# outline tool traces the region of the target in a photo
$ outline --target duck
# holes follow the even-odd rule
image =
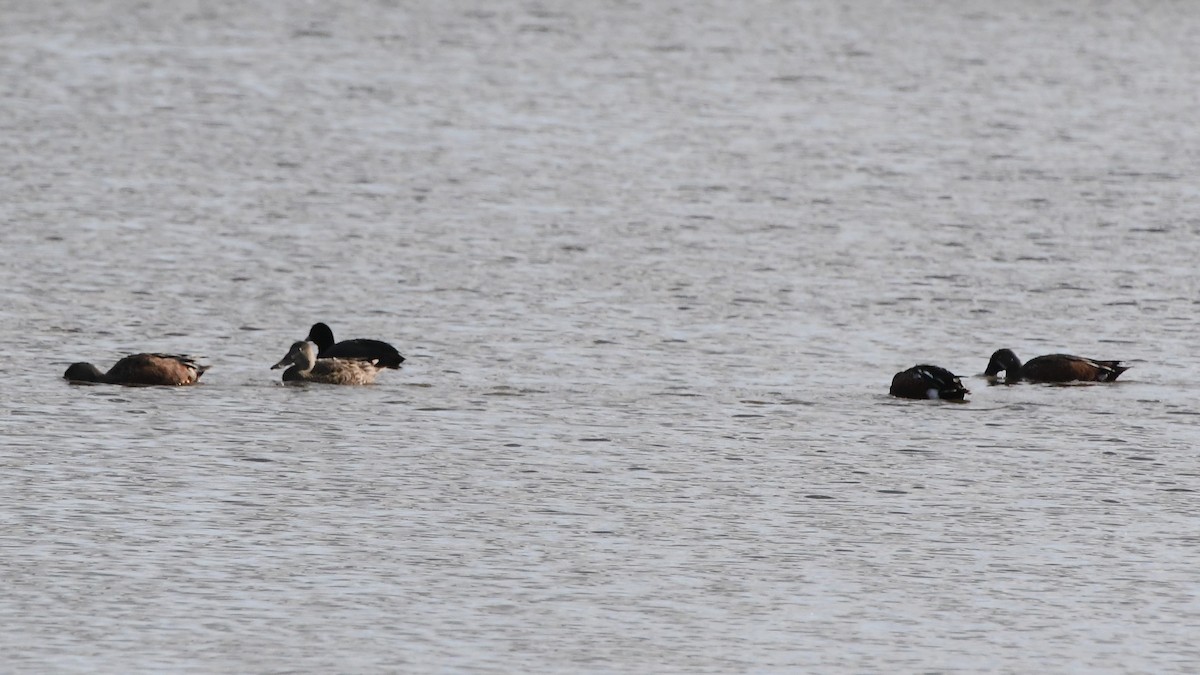
[[[896,397],[914,399],[931,399],[964,400],[965,395],[970,393],[962,384],[959,378],[948,370],[934,365],[920,364],[896,374],[892,381],[889,394]]]
[[[1131,366],[1121,366],[1121,361],[1111,360],[1105,361],[1064,354],[1053,354],[1036,357],[1023,364],[1012,350],[1006,348],[995,351],[992,355],[985,371],[986,376],[995,378],[1001,370],[1005,372],[1005,381],[1011,383],[1023,380],[1031,382],[1052,383],[1062,383],[1075,381],[1094,382],[1113,382]]]
[[[319,322],[312,326],[305,340],[317,345],[317,359],[335,358],[352,359],[373,359],[378,367],[385,368],[399,369],[406,359],[391,345],[382,341],[370,339],[351,339],[335,343],[333,332],[327,324]]]
[[[283,382],[313,382],[343,385],[361,385],[372,384],[375,380],[380,368],[374,360],[356,360],[336,358],[318,359],[316,345],[307,341],[299,341],[292,344],[284,358],[270,368],[274,370],[287,365],[291,365],[282,375]]]
[[[85,362],[72,363],[62,377],[73,383],[95,383],[129,385],[146,385],[183,386],[196,384],[210,366],[197,364],[192,358],[181,355],[154,353],[140,353],[127,356],[119,360],[106,372],[101,372],[95,365]]]

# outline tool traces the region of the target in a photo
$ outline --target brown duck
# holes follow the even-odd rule
[[[179,386],[195,384],[210,367],[196,364],[193,359],[185,356],[153,353],[141,353],[124,357],[106,372],[102,372],[91,363],[81,362],[72,364],[66,371],[63,378],[73,382],[102,383],[128,385],[152,385]]]
[[[311,342],[300,341],[293,343],[287,354],[271,369],[278,369],[288,365],[292,366],[283,372],[283,382],[313,382],[343,385],[363,385],[373,383],[380,368],[374,360],[354,360],[338,358],[324,358],[318,360],[316,347]]]
[[[1096,360],[1065,354],[1053,354],[1036,357],[1023,364],[1010,349],[999,349],[991,357],[984,375],[995,378],[1001,370],[1005,372],[1005,381],[1010,383],[1022,380],[1031,382],[1060,383],[1076,381],[1095,382],[1113,382],[1130,367],[1120,365],[1120,361],[1113,360],[1109,361]]]

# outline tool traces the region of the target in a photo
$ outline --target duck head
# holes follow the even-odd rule
[[[1001,371],[1005,371],[1007,378],[1014,379],[1018,376],[1021,365],[1021,362],[1012,350],[1006,348],[998,350],[992,354],[984,374],[990,377],[994,377]]]
[[[82,362],[78,362],[70,365],[64,374],[64,379],[74,382],[100,382],[104,375],[97,367],[90,363]]]
[[[316,350],[314,346],[311,342],[303,341],[299,341],[292,344],[286,355],[277,363],[270,368],[273,369],[278,369],[288,365],[294,365],[302,371],[307,371],[312,369],[316,362]]]
[[[322,350],[327,349],[335,344],[334,336],[330,327],[322,322],[318,322],[312,326],[306,340],[317,345],[318,350]]]

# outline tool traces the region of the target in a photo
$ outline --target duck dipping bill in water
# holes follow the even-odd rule
[[[63,375],[64,379],[77,383],[96,383],[150,386],[148,385],[179,386],[195,384],[211,366],[196,364],[194,360],[186,356],[154,353],[139,353],[122,358],[106,372],[102,372],[92,363],[78,362],[71,365]]]
[[[318,359],[316,347],[311,342],[299,341],[293,344],[284,358],[270,368],[277,369],[291,365],[282,375],[283,382],[313,382],[342,385],[363,385],[373,383],[380,368],[373,360],[356,360],[336,358]]]
[[[1005,372],[1005,382],[1010,383],[1021,381],[1048,383],[1062,383],[1075,381],[1094,382],[1113,382],[1130,366],[1122,366],[1118,360],[1104,361],[1064,354],[1053,354],[1036,357],[1023,364],[1011,349],[1000,349],[992,354],[985,372],[986,377],[995,378],[1001,370]]]
[[[893,396],[912,399],[931,399],[964,400],[965,395],[970,393],[962,384],[959,378],[946,369],[932,365],[918,365],[896,374],[892,381],[889,393]]]
[[[312,326],[306,340],[315,344],[318,348],[317,359],[335,358],[358,359],[373,359],[380,368],[388,368],[399,369],[405,358],[391,345],[382,341],[371,339],[351,339],[336,343],[330,326],[319,322]]]

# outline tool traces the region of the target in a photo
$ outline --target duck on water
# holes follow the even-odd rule
[[[148,386],[182,386],[196,384],[200,378],[211,366],[197,365],[193,359],[186,356],[155,353],[139,353],[122,358],[106,372],[100,371],[95,365],[85,362],[78,362],[71,365],[64,374],[63,378],[74,383],[95,383]]]
[[[363,385],[373,383],[380,369],[375,360],[331,358],[318,359],[316,347],[309,341],[300,341],[293,343],[286,355],[270,369],[277,369],[290,365],[284,372],[282,378],[283,382],[312,382],[342,385]]]
[[[326,324],[319,322],[312,326],[305,340],[317,345],[317,358],[373,359],[380,368],[399,369],[405,358],[391,345],[383,341],[371,339],[353,339],[336,342],[331,328]]]
[[[1023,364],[1011,349],[1000,349],[993,353],[984,374],[995,379],[1000,371],[1005,371],[1005,383],[1014,383],[1022,380],[1030,382],[1047,383],[1063,383],[1075,381],[1094,382],[1113,382],[1124,372],[1130,368],[1115,360],[1097,360],[1065,354],[1053,354],[1036,357]]]
[[[890,395],[902,398],[917,399],[941,399],[962,401],[969,392],[962,384],[959,377],[948,370],[934,365],[921,364],[895,374],[889,391]]]

